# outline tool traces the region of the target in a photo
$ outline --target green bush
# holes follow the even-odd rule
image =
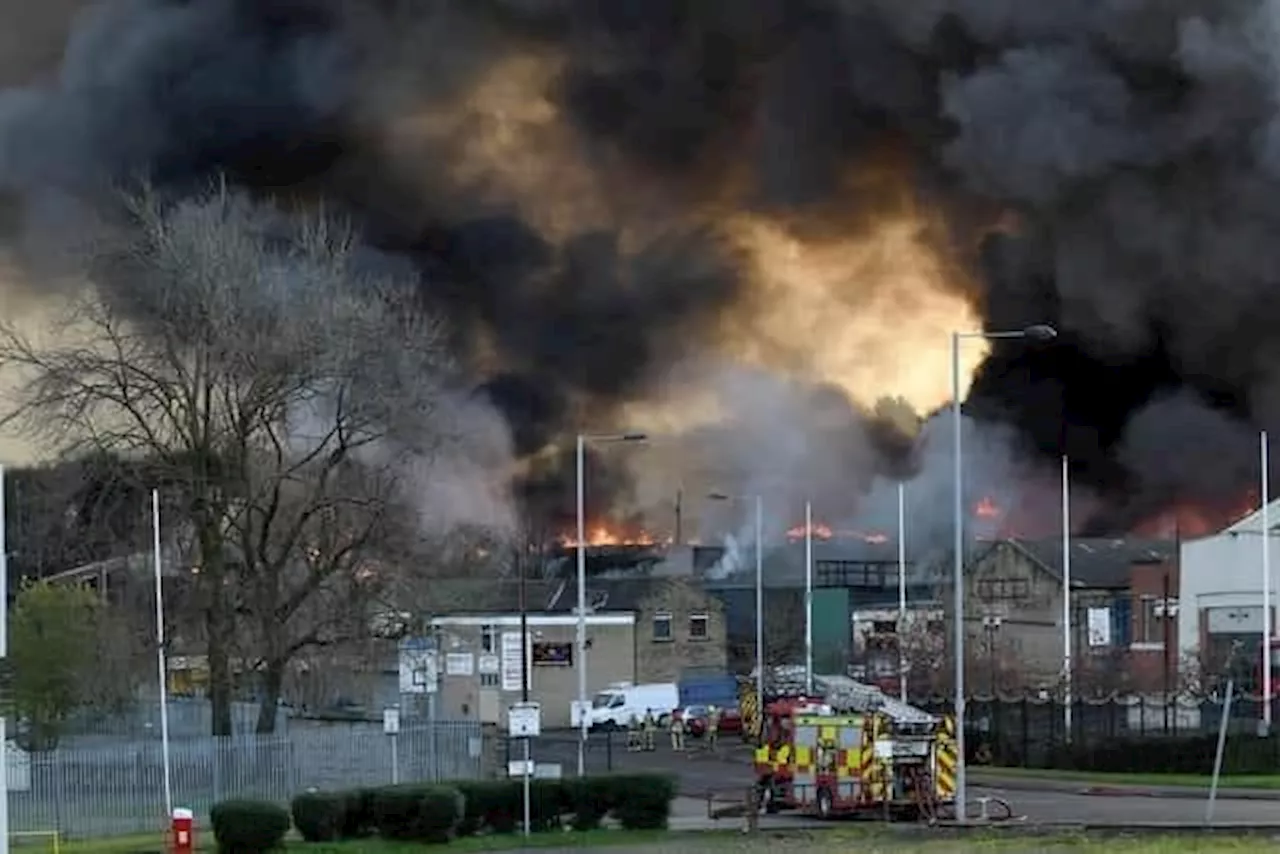
[[[228,800],[214,805],[211,811],[211,823],[219,851],[223,854],[263,854],[279,849],[290,826],[290,819],[288,811],[272,803],[248,800]]]
[[[637,774],[613,781],[610,785],[615,795],[612,813],[625,830],[663,829],[667,827],[672,802],[679,791],[674,776],[658,774]]]
[[[312,792],[301,793],[292,800],[290,810],[293,822],[299,833],[307,842],[328,842],[340,839],[345,825],[349,794],[341,792]]]
[[[367,837],[376,833],[376,825],[374,809],[374,789],[356,789],[342,793],[344,804],[342,825],[339,831],[339,838],[346,840]]]
[[[466,800],[465,813],[459,827],[459,835],[471,835],[485,830],[497,833],[515,833],[523,824],[523,780],[506,780],[476,781],[456,784]],[[564,784],[558,780],[530,780],[530,813],[532,829],[537,832],[560,827],[560,817],[567,810],[567,801]]]
[[[1048,753],[1046,765],[1051,768],[1109,773],[1135,773],[1208,774],[1212,771],[1216,749],[1216,735],[1203,735],[1168,737],[1120,738],[1055,745]],[[1241,735],[1234,735],[1227,740],[1222,773],[1232,775],[1271,774],[1280,763],[1280,739]]]
[[[445,786],[434,786],[424,793],[418,821],[418,840],[430,843],[446,843],[454,837],[461,818],[465,811],[464,798],[457,788]]]
[[[385,787],[371,791],[373,821],[379,835],[388,839],[434,842],[447,841],[454,833],[465,814],[465,800],[459,790],[455,787],[414,784]]]
[[[463,816],[458,829],[459,836],[474,835],[483,831],[498,833],[514,833],[523,817],[518,783],[513,790],[513,782],[506,780],[463,781],[457,785],[465,800]]]
[[[565,781],[564,789],[566,805],[569,811],[573,813],[572,826],[574,830],[583,831],[595,830],[614,807],[616,802],[616,794],[612,779],[607,777],[589,777],[569,780]]]

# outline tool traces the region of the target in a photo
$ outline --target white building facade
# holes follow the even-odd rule
[[[1259,509],[1215,535],[1184,542],[1180,548],[1178,634],[1182,654],[1197,659],[1207,666],[1225,659],[1234,644],[1247,652],[1250,662],[1261,657],[1264,623],[1263,534],[1262,513]],[[1268,507],[1271,552],[1270,573],[1272,636],[1276,636],[1275,613],[1280,591],[1280,500]]]

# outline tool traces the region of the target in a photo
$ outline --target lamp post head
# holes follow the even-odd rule
[[[732,500],[730,496],[724,493],[718,492],[709,492],[706,497],[710,500],[723,501],[727,501]]]
[[[647,440],[647,434],[638,432],[636,432],[623,434],[620,438],[621,441],[630,442],[642,442]]]
[[[1052,340],[1056,338],[1058,334],[1057,330],[1052,326],[1045,324],[1034,324],[1024,328],[1023,333],[1026,338],[1030,340],[1043,342]]]

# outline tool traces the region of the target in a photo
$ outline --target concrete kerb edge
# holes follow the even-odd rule
[[[1061,781],[1033,778],[1003,777],[996,775],[976,774],[970,771],[967,780],[970,785],[995,790],[1042,792],[1057,792],[1077,795],[1142,797],[1195,800],[1204,801],[1208,796],[1208,789],[1168,786],[1162,787],[1143,786],[1128,784],[1102,784],[1085,781]],[[1280,790],[1223,788],[1218,790],[1217,797],[1224,800],[1280,801]]]

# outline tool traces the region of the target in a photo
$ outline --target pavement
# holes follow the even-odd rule
[[[1010,791],[1047,791],[1098,796],[1147,797],[1205,801],[1208,796],[1208,787],[1093,782],[1079,779],[1058,779],[1012,775],[1002,775],[999,771],[969,768],[968,781],[973,785]],[[1280,801],[1280,789],[1228,788],[1219,787],[1217,794],[1218,800]]]
[[[997,772],[969,769],[969,800],[984,797],[1004,799],[1024,824],[1066,826],[1075,828],[1179,830],[1203,829],[1207,790],[1183,787],[1096,785],[1086,781],[1000,777]],[[738,802],[752,782],[751,749],[739,742],[723,742],[716,756],[698,748],[683,754],[674,753],[667,742],[653,752],[630,753],[625,750],[625,738],[614,737],[612,746],[602,736],[588,741],[587,773],[659,771],[678,775],[682,796],[673,807],[673,828],[690,829],[697,827],[740,827],[741,819],[707,820],[707,800],[709,796],[720,806]],[[1280,791],[1221,789],[1214,810],[1214,828],[1280,830]],[[572,734],[552,733],[534,743],[536,761],[560,764],[566,776],[576,773],[577,743]],[[814,825],[814,821],[784,815],[767,818],[762,827],[797,828]]]

